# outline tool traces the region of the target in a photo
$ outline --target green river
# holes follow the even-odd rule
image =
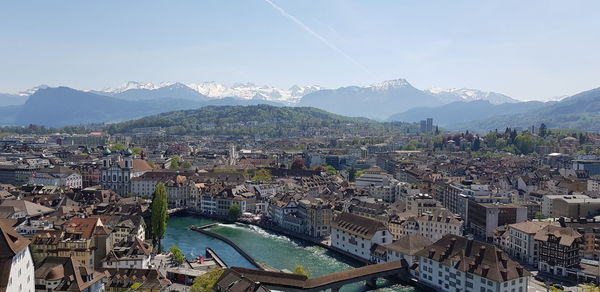
[[[220,224],[209,229],[209,230],[226,237],[238,245],[258,261],[278,269],[294,270],[296,265],[302,265],[310,273],[310,277],[316,277],[332,273],[359,267],[360,264],[352,260],[344,258],[324,248],[271,232],[255,226],[240,224]],[[164,249],[168,249],[171,245],[176,245],[191,259],[204,254],[205,248],[210,247],[223,259],[228,266],[235,266],[251,268],[256,268],[230,246],[222,241],[189,229],[193,225],[199,226],[219,221],[198,217],[186,216],[184,217],[173,217],[169,219],[168,226],[163,243]],[[411,288],[404,288],[398,284],[385,288],[381,288],[376,291],[415,291]],[[341,291],[365,291],[364,285],[359,284],[345,285]],[[385,280],[380,280],[377,284],[383,286],[387,284]]]

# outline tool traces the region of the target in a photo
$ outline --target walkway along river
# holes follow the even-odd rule
[[[263,230],[259,227],[240,224],[219,224],[208,229],[234,242],[241,247],[257,261],[278,269],[284,269],[293,270],[296,265],[303,265],[310,273],[310,277],[315,277],[359,267],[360,263],[343,258],[336,254],[321,247]],[[229,266],[237,266],[251,268],[255,268],[255,266],[238,253],[235,249],[223,241],[189,229],[192,226],[198,226],[218,222],[215,220],[189,216],[183,217],[173,217],[169,219],[168,226],[163,243],[165,250],[175,244],[185,253],[188,258],[193,258],[203,254],[207,247],[212,248],[223,260]],[[361,285],[348,285],[342,291],[359,291],[364,290]],[[402,290],[397,287],[386,288],[387,291],[412,291],[410,290]]]

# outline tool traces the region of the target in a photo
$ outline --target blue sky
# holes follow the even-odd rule
[[[600,1],[316,1],[270,0],[278,9],[265,0],[159,1],[21,1],[0,1],[0,92],[17,92],[40,84],[63,85],[85,89],[113,87],[130,80],[149,82],[178,81],[186,83],[213,81],[225,83],[250,82],[287,88],[295,84],[302,85],[317,84],[330,88],[348,85],[366,85],[388,79],[405,78],[417,88],[446,87],[465,87],[500,92],[519,99],[542,99],[571,94],[600,86]]]

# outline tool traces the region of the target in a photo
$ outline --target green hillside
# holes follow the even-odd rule
[[[279,136],[295,136],[314,129],[327,132],[338,132],[380,130],[385,126],[374,121],[362,118],[352,118],[334,114],[311,107],[278,107],[266,105],[257,105],[253,106],[208,106],[193,110],[175,111],[110,125],[107,130],[111,133],[128,133],[137,128],[156,127],[162,127],[170,134],[219,135],[244,135]]]

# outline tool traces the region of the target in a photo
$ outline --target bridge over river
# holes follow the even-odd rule
[[[233,272],[251,280],[259,283],[273,290],[288,291],[321,291],[330,290],[333,292],[337,292],[345,285],[365,281],[368,288],[377,288],[376,282],[377,278],[382,278],[401,277],[406,270],[406,264],[399,261],[369,265],[345,271],[337,272],[314,278],[309,278],[303,275],[299,275],[281,272],[276,272],[236,267],[232,268]]]

